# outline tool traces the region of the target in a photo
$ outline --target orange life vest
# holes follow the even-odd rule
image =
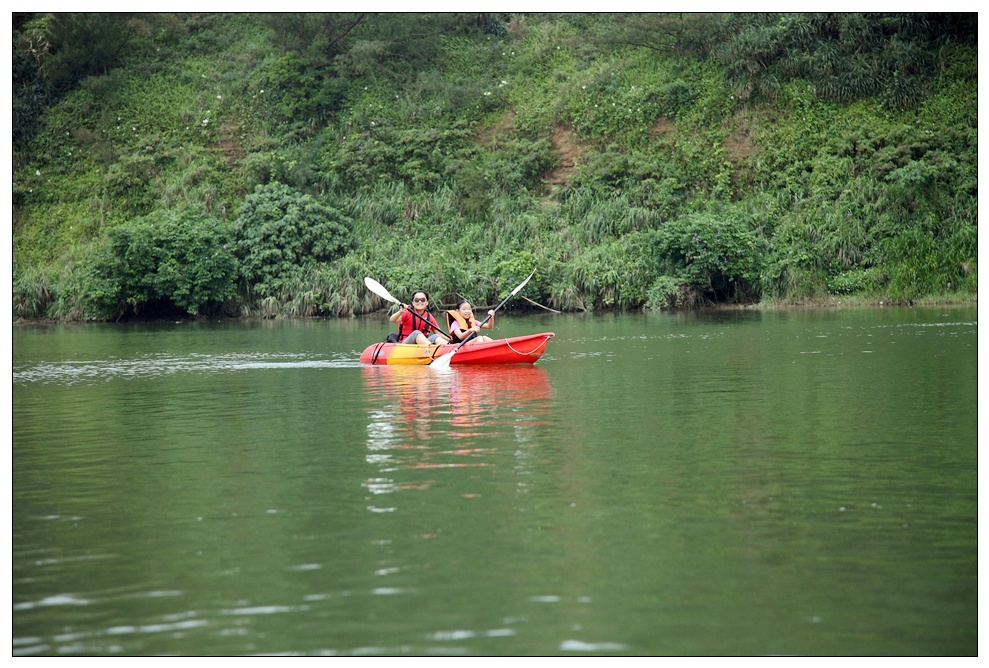
[[[465,332],[476,324],[477,324],[472,316],[469,321],[465,318],[456,310],[446,310],[447,329],[452,333],[453,329],[453,323],[455,322],[459,325],[462,336],[466,336]]]

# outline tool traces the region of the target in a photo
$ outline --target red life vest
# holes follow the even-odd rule
[[[413,331],[418,330],[428,336],[430,329],[442,333],[434,317],[427,310],[422,314],[413,314],[407,310],[403,310],[402,315],[399,321],[398,342],[401,343],[405,337],[412,333]],[[426,326],[423,320],[427,321],[430,325]],[[405,332],[407,323],[409,328]]]

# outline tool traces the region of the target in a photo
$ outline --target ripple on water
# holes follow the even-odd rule
[[[25,362],[15,363],[13,371],[13,381],[15,385],[39,383],[71,385],[81,383],[107,382],[122,378],[152,378],[181,373],[222,373],[263,369],[330,368],[357,368],[361,363],[349,356],[336,356],[332,359],[313,359],[299,353],[269,353],[261,354],[189,355],[178,357],[167,355],[151,355],[130,359],[78,360],[61,360],[57,362]]]
[[[563,641],[560,646],[560,651],[587,652],[606,652],[625,651],[629,648],[626,644],[611,642],[587,642],[579,640],[569,639]]]

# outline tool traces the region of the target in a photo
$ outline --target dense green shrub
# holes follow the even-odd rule
[[[829,290],[833,295],[862,294],[869,295],[877,292],[882,285],[888,281],[888,277],[877,266],[867,268],[857,268],[845,271],[829,278],[827,282]]]
[[[15,272],[13,278],[13,288],[12,311],[15,319],[45,319],[49,317],[49,308],[56,297],[55,279],[50,274],[49,270],[52,265],[47,266],[31,265],[21,272]]]
[[[106,318],[108,314],[95,309],[95,305],[87,301],[94,281],[91,261],[86,252],[81,252],[78,257],[65,257],[59,264],[31,265],[22,271],[14,270],[12,311],[15,319],[63,321],[67,322]]]
[[[885,238],[879,243],[880,266],[889,277],[888,292],[893,299],[913,300],[925,294],[935,294],[949,292],[960,289],[973,292],[977,291],[976,269],[977,255],[977,229],[975,225],[965,225],[952,232],[930,221],[925,224],[916,224],[897,231],[894,235]]]
[[[646,306],[652,309],[679,309],[694,308],[702,304],[702,299],[694,287],[680,278],[667,275],[660,275],[649,287],[646,293],[647,297]]]
[[[613,145],[589,155],[571,184],[571,190],[590,190],[595,197],[605,198],[621,196],[631,205],[655,210],[662,218],[669,218],[689,207],[692,199],[716,196],[721,199],[728,199],[732,167],[720,146],[710,146],[710,139],[690,137],[672,145],[658,140],[654,145],[641,149],[623,150]]]
[[[661,114],[672,119],[676,119],[695,102],[697,95],[696,89],[681,78],[661,86],[649,96],[655,103]]]
[[[496,202],[501,196],[516,200],[523,199],[531,192],[540,192],[543,188],[540,178],[544,172],[555,164],[557,159],[548,140],[542,139],[533,141],[517,138],[509,138],[500,142],[495,150],[481,150],[459,159],[450,161],[450,182],[457,194],[458,211],[470,222],[488,221],[496,217]]]
[[[25,23],[24,32],[28,37],[30,46],[39,62],[39,68],[56,89],[65,90],[87,76],[106,73],[124,61],[131,52],[149,50],[154,40],[173,40],[179,28],[171,16],[166,14],[112,12],[113,13],[80,12],[43,14],[36,15]]]
[[[760,292],[759,278],[763,257],[763,245],[749,228],[746,222],[730,214],[702,212],[667,222],[655,235],[655,251],[662,260],[662,275],[676,276],[692,286],[712,302],[736,302],[756,299]]]
[[[234,251],[240,262],[240,276],[248,293],[264,297],[281,289],[304,269],[314,263],[331,261],[340,255],[351,244],[350,231],[351,223],[342,213],[320,202],[314,197],[295,191],[280,182],[256,187],[254,192],[246,197],[233,226]]]
[[[106,242],[93,263],[93,277],[87,298],[104,317],[115,318],[127,315],[137,315],[149,308],[169,308],[169,304],[192,315],[204,313],[206,309],[217,307],[235,295],[237,262],[232,250],[226,224],[216,219],[192,210],[160,211],[113,228],[108,234]]]
[[[265,91],[264,95],[269,103],[274,104],[277,114],[276,121],[287,122],[302,120],[318,122],[324,120],[342,106],[345,83],[325,69],[306,61],[294,52],[290,52],[273,61],[264,73],[264,78],[259,84],[259,89]]]
[[[629,253],[622,242],[612,242],[588,248],[568,261],[563,268],[560,282],[555,287],[555,292],[562,292],[562,295],[554,295],[550,302],[553,307],[584,310],[609,309],[629,309],[641,306],[645,302],[643,286],[636,281],[639,277],[634,269],[636,262],[645,259],[643,255],[634,255]]]
[[[609,77],[598,82],[586,91],[582,89],[583,94],[571,102],[571,112],[574,126],[584,138],[620,138],[634,136],[643,137],[659,116],[664,111],[661,100],[662,92],[651,93],[640,85],[626,84],[624,78]]]

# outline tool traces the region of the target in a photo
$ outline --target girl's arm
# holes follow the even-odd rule
[[[458,321],[454,321],[451,325],[450,333],[453,340],[460,341],[463,339],[463,334]]]
[[[495,312],[494,310],[490,310],[487,312],[490,317],[487,321],[482,327],[489,329],[493,328],[494,324],[494,320]]]

